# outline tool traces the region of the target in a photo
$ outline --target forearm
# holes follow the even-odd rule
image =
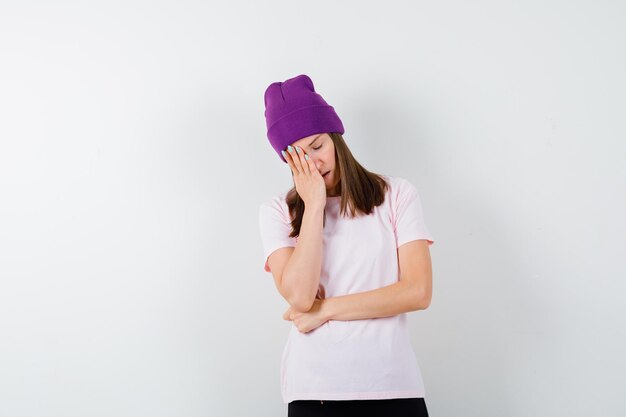
[[[393,284],[373,290],[323,299],[321,309],[327,320],[354,320],[387,317],[396,315],[407,312],[423,309],[424,304],[422,295],[417,289],[410,286],[405,282],[399,281]]]
[[[282,286],[289,295],[290,305],[297,310],[303,312],[308,311],[316,296],[319,286],[322,262],[322,248],[324,207],[305,208],[297,244],[283,272],[282,279]]]

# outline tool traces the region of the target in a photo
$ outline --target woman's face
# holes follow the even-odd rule
[[[328,133],[321,133],[312,135],[301,139],[291,144],[291,146],[298,146],[306,152],[317,167],[321,175],[322,174],[325,181],[327,190],[332,190],[337,184],[339,180],[339,176],[336,171],[335,158],[335,150],[333,141]]]

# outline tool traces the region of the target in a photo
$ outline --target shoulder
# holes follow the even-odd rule
[[[409,193],[417,192],[416,188],[412,182],[404,177],[388,175],[381,175],[386,181],[389,185],[389,194],[394,198]]]
[[[288,192],[286,191],[272,197],[268,198],[260,203],[260,207],[267,206],[286,206],[286,196]]]
[[[265,200],[260,203],[259,208],[259,214],[261,215],[264,213],[275,213],[279,214],[284,217],[289,213],[288,206],[286,200],[287,190],[285,192]]]

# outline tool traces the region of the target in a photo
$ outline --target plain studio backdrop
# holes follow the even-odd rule
[[[288,304],[279,296],[270,274],[264,271],[258,224],[259,204],[293,186],[291,174],[266,139],[263,93],[270,83],[306,73],[344,121],[346,142],[359,162],[373,172],[405,177],[416,185],[422,198],[425,220],[433,235],[433,301],[427,310],[409,313],[411,338],[426,386],[426,402],[432,416],[623,416],[626,412],[625,386],[626,200],[625,136],[626,7],[619,1],[442,1],[438,2],[290,1],[125,1],[109,2],[0,2],[0,417],[281,416],[288,410],[280,398],[280,359],[291,323],[281,319]]]

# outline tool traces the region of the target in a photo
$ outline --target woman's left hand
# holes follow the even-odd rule
[[[328,320],[323,312],[322,307],[324,300],[322,299],[316,298],[310,310],[304,313],[300,312],[289,307],[283,316],[284,320],[292,321],[301,333],[307,333],[315,329],[320,326]]]

